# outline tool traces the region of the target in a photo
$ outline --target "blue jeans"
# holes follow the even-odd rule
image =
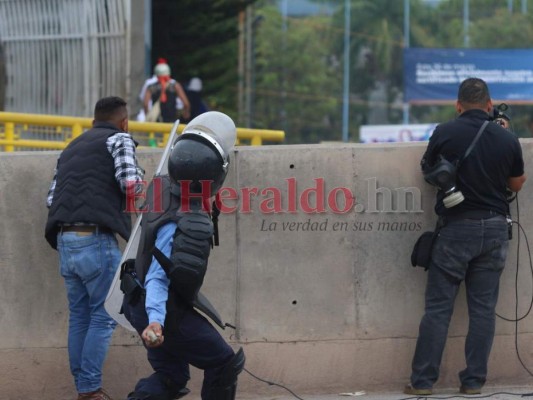
[[[412,364],[411,383],[413,387],[421,389],[431,388],[438,378],[440,365],[456,296],[461,282],[465,281],[469,321],[469,326],[465,346],[466,368],[459,373],[460,384],[467,388],[481,388],[486,380],[488,360],[492,345],[495,329],[495,308],[497,303],[500,277],[504,267],[508,248],[508,239],[507,224],[503,215],[483,220],[461,219],[451,220],[442,228],[434,245],[431,264],[429,270],[425,298],[425,313],[420,323],[419,334]]]
[[[102,368],[116,323],[107,313],[104,308],[104,302],[121,259],[121,253],[116,239],[111,233],[87,233],[65,232],[58,234],[58,246],[60,265],[60,272],[65,281],[70,313],[69,320],[68,346],[70,367],[78,393],[83,393],[98,390],[102,385]]]

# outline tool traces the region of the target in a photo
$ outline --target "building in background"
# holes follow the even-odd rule
[[[131,105],[142,83],[144,66],[144,51],[143,0],[1,0],[0,5],[0,40],[3,44],[6,66],[5,111],[78,116],[92,116],[94,104],[99,98],[110,95],[117,95],[129,100]]]

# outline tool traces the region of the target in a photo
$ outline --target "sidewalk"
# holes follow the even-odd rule
[[[340,394],[308,395],[296,393],[297,396],[304,400],[395,400],[418,399],[476,399],[487,398],[499,400],[515,400],[524,397],[533,397],[533,384],[532,386],[512,387],[485,387],[481,395],[470,396],[462,395],[456,388],[444,389],[435,389],[433,396],[424,396],[418,397],[405,395],[400,390],[397,392],[366,392],[362,390],[357,392]],[[237,392],[237,399],[242,400],[297,400],[297,397],[293,396],[288,392],[281,388],[271,389],[277,395],[264,395],[256,397],[245,395],[241,396]]]

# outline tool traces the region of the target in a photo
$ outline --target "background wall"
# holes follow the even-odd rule
[[[434,228],[433,189],[423,182],[418,165],[425,144],[363,145],[352,144],[238,147],[225,185],[239,193],[239,200],[224,199],[224,205],[241,210],[220,215],[221,245],[213,250],[204,290],[226,321],[238,326],[235,331],[228,329],[222,333],[236,348],[243,345],[247,358],[247,368],[258,376],[287,386],[299,393],[334,393],[358,390],[400,391],[408,380],[411,360],[422,314],[426,272],[410,267],[410,249],[421,232]],[[58,271],[58,254],[48,246],[43,235],[47,212],[45,200],[58,152],[0,153],[0,235],[2,242],[0,249],[0,389],[4,399],[44,398],[67,399],[75,396],[66,349],[68,314],[64,285]],[[150,373],[144,349],[135,335],[119,326],[116,331],[104,371],[104,386],[119,399],[132,390],[137,379]],[[515,279],[518,275],[518,315],[526,313],[532,297],[532,275],[524,239],[515,230],[497,309],[499,314],[512,319],[515,313]],[[490,360],[488,384],[515,385],[530,381],[515,355],[515,324],[498,319],[494,348]],[[450,329],[438,387],[458,387],[457,372],[464,367],[463,346],[468,323],[463,289],[461,290]],[[518,342],[522,359],[527,366],[533,366],[533,327],[530,315],[518,324]],[[520,221],[526,233],[533,238],[530,208],[533,186],[529,181],[519,196]],[[244,372],[239,383],[240,394],[278,394],[286,392],[257,381]],[[150,177],[157,164],[161,151],[140,151],[140,161]],[[299,201],[324,184],[324,212],[307,213],[309,208],[321,207],[315,195],[309,195],[309,203]],[[333,207],[343,208],[344,193],[355,196],[354,210],[344,214],[333,213]],[[522,141],[527,175],[533,162],[533,141]],[[190,387],[198,397],[201,372],[193,369]],[[515,220],[517,202],[511,204]],[[517,275],[517,247],[520,255]]]

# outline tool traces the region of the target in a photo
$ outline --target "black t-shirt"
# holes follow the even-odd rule
[[[442,200],[444,196],[443,191],[439,190],[435,210],[438,215],[453,215],[472,210],[490,210],[506,216],[509,212],[509,208],[506,195],[508,177],[518,177],[524,174],[524,165],[520,143],[515,135],[496,123],[490,122],[487,126],[470,154],[462,163],[459,169],[456,184],[457,189],[461,191],[465,198],[463,202],[448,209],[444,207]],[[452,121],[438,125],[431,137],[422,161],[432,166],[438,159],[440,153],[450,162],[460,159],[464,155],[484,121],[488,120],[488,114],[481,109],[464,111],[459,117]]]

